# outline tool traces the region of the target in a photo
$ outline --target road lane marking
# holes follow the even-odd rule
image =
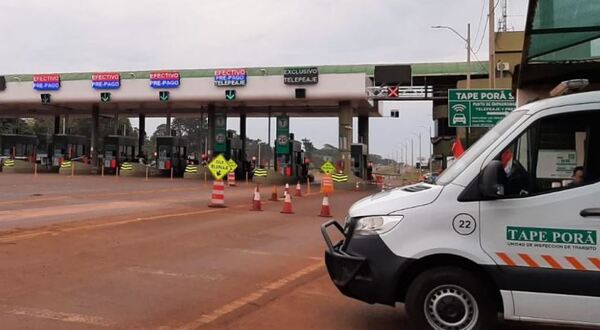
[[[177,278],[200,279],[211,281],[219,281],[224,279],[223,275],[217,274],[188,274],[171,272],[159,269],[154,269],[139,267],[129,267],[128,270],[129,271],[142,274],[154,275],[161,276]]]
[[[323,259],[320,257],[302,256],[289,254],[275,253],[263,251],[235,248],[224,248],[225,250],[230,251],[236,252],[253,255],[270,256],[288,257],[299,258],[303,259],[319,261]]]
[[[211,323],[222,317],[243,307],[254,303],[259,299],[275,290],[279,289],[291,282],[292,282],[317,270],[322,269],[324,263],[321,262],[313,264],[301,270],[276,281],[270,283],[262,287],[261,289],[222,306],[206,314],[204,314],[199,318],[179,328],[181,330],[195,329]]]
[[[58,312],[50,310],[33,308],[19,307],[14,307],[4,313],[20,316],[23,316],[67,322],[77,323],[96,326],[107,327],[113,327],[117,324],[101,317],[71,313]]]

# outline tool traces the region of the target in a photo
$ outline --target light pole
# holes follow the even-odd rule
[[[470,90],[471,64],[471,54],[472,50],[471,48],[470,27],[470,23],[468,23],[467,26],[467,36],[466,38],[464,37],[453,28],[449,26],[444,26],[440,25],[432,26],[432,28],[437,29],[447,29],[451,31],[457,35],[460,38],[467,43],[467,74],[466,72],[467,78],[467,84],[466,88]]]
[[[430,148],[429,149],[429,159],[428,161],[429,169],[431,172],[431,160],[433,155],[433,151],[432,149],[433,145],[431,141],[431,140],[433,136],[432,131],[432,126],[427,126],[421,125],[416,127],[421,128],[422,128],[427,130],[429,138],[428,143]]]
[[[417,159],[420,164],[420,166],[421,167],[422,158],[421,145],[421,133],[419,130],[418,134],[413,132],[411,134],[415,135],[419,140],[419,147],[418,157]],[[419,171],[420,169],[419,167]],[[416,166],[416,163],[415,164]]]

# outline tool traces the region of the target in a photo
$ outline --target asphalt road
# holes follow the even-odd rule
[[[316,194],[293,199],[294,215],[280,214],[282,202],[265,202],[263,212],[249,212],[253,187],[243,184],[226,190],[226,209],[208,209],[210,186],[196,181],[156,179],[80,177],[0,175],[0,321],[1,329],[80,329],[84,328],[163,329],[407,329],[408,324],[401,305],[396,308],[365,304],[342,296],[331,283],[326,273],[322,258],[324,246],[318,229],[324,218],[318,217],[322,197]],[[342,217],[351,203],[367,194],[363,192],[336,192],[330,199],[334,216]],[[558,329],[550,326],[503,324],[502,329]],[[270,187],[262,190],[263,202],[269,197],[271,191]]]

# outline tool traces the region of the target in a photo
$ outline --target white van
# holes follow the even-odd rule
[[[379,193],[356,202],[350,209],[343,226],[334,220],[324,224],[321,229],[328,247],[325,256],[330,277],[343,294],[366,302],[392,305],[404,301],[409,318],[416,329],[488,330],[493,328],[499,312],[508,320],[553,322],[576,325],[600,325],[600,254],[598,242],[600,227],[600,92],[588,92],[539,101],[515,110],[470,148],[432,184],[422,183]],[[345,237],[334,245],[327,229],[335,226]]]

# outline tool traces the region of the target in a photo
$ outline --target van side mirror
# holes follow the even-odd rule
[[[503,168],[501,161],[497,160],[493,160],[485,167],[480,175],[479,188],[481,195],[487,198],[492,199],[496,199],[504,196],[504,185],[506,181],[506,175]]]

